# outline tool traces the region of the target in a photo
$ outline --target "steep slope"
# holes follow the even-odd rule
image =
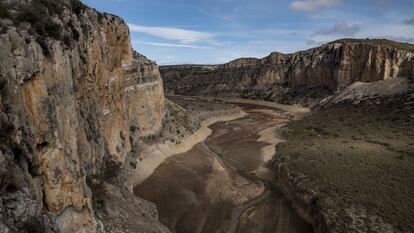
[[[278,145],[272,164],[276,171],[276,179],[295,206],[304,217],[314,224],[315,231],[320,232],[414,232],[414,203],[412,199],[414,192],[414,136],[413,132],[414,118],[414,83],[403,78],[396,78],[372,83],[354,83],[341,92],[326,99],[306,117],[299,121],[289,123],[285,129],[286,143]]]
[[[50,0],[9,0],[0,2],[0,81],[1,85],[0,110],[1,129],[0,136],[0,232],[95,232],[99,231],[118,232],[115,228],[109,230],[100,221],[119,219],[124,230],[129,226],[121,223],[134,219],[139,223],[132,229],[150,232],[169,232],[157,221],[154,206],[129,194],[131,189],[128,178],[134,173],[135,167],[133,162],[136,158],[139,138],[157,133],[162,127],[165,113],[163,89],[157,65],[131,50],[129,28],[122,19],[109,14],[103,14],[85,6],[77,0],[54,1]],[[125,204],[116,204],[123,196],[136,205],[145,207],[137,210],[121,209]]]
[[[291,54],[274,53],[262,59],[248,58],[239,59],[226,64],[213,66],[189,65],[167,66],[159,67],[163,78],[166,94],[237,97],[294,102],[312,102],[312,99],[320,99],[357,81],[370,82],[396,77],[408,77],[414,79],[414,55],[412,51],[413,45],[383,40],[356,40],[346,39],[329,43],[316,48]]]

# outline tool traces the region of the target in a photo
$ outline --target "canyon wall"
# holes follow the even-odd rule
[[[322,98],[357,81],[370,82],[396,77],[408,77],[414,79],[414,52],[399,47],[386,45],[388,43],[394,45],[399,43],[383,40],[339,40],[316,48],[291,54],[273,53],[263,59],[247,58],[239,59],[223,65],[185,65],[165,66],[159,67],[163,78],[166,94],[187,95],[194,95],[248,98],[290,102],[303,102]]]
[[[117,229],[108,230],[105,222],[108,212],[125,211],[122,216],[115,213],[117,217],[129,217],[128,221],[141,222],[132,230],[150,232],[167,232],[166,228],[157,222],[155,206],[129,194],[128,178],[134,171],[139,138],[157,133],[162,127],[164,116],[164,93],[157,65],[132,50],[128,26],[121,18],[93,10],[74,0],[48,1],[9,0],[1,2],[0,67],[0,119],[1,127],[0,138],[0,232],[112,232]],[[129,211],[115,209],[126,205],[116,204],[116,197],[120,197],[141,208]],[[129,223],[123,224],[121,219],[118,227],[126,228]],[[105,211],[101,215],[98,210]]]

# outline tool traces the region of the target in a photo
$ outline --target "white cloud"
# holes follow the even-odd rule
[[[329,29],[320,30],[314,33],[316,34],[313,35],[325,35],[334,34],[344,36],[353,36],[361,30],[359,26],[355,24],[351,25],[349,25],[344,21],[337,21],[333,27]]]
[[[319,46],[323,44],[328,43],[328,41],[319,41],[312,39],[310,39],[310,38],[306,40],[306,44],[312,46]]]
[[[211,49],[210,47],[196,46],[195,45],[183,44],[166,43],[152,42],[148,42],[142,41],[144,42],[135,42],[138,44],[148,45],[152,46],[163,47],[171,47],[184,48],[201,49]]]
[[[414,30],[412,30],[412,26],[403,24],[401,22],[393,23],[380,23],[373,21],[369,22],[358,24],[363,30],[359,30],[355,35],[348,37],[361,38],[382,38],[394,40],[402,42],[414,43]],[[318,34],[314,33],[316,34],[311,35],[306,42],[309,45],[316,45],[321,44],[338,39],[343,38],[343,35],[335,34],[336,33],[321,35],[323,34]]]
[[[401,42],[410,43],[414,43],[414,37],[399,36],[387,35],[389,36],[384,36],[384,38],[391,40],[393,40]]]
[[[383,7],[386,6],[391,3],[391,0],[375,0],[376,4]]]
[[[410,25],[406,25],[398,23],[393,23],[387,24],[386,23],[379,25],[375,24],[371,25],[366,25],[368,26],[363,28],[365,29],[359,33],[361,37],[382,38],[386,38],[399,41],[413,43],[414,41],[414,30],[412,30],[412,26]]]
[[[295,0],[290,4],[289,8],[294,11],[300,11],[311,12],[319,10],[324,8],[328,8],[333,7],[341,3],[341,0]]]
[[[407,24],[408,25],[413,25],[414,27],[414,16],[410,18],[404,20],[403,23]]]
[[[147,34],[165,39],[178,41],[182,43],[193,43],[203,41],[212,41],[216,35],[211,34],[211,33],[195,31],[169,27],[153,27],[131,24],[127,24],[132,32],[138,32]]]

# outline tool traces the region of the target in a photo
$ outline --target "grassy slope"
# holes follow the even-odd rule
[[[367,104],[351,105],[339,105],[322,110],[303,120],[291,123],[288,128],[288,142],[278,147],[278,153],[291,156],[290,167],[307,175],[314,186],[319,188],[322,194],[333,198],[335,202],[342,206],[349,206],[353,204],[358,204],[366,207],[369,212],[383,217],[385,221],[404,229],[414,230],[414,180],[414,94],[392,99],[382,99],[382,104],[375,106]]]

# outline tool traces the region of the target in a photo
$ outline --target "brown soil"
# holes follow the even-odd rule
[[[274,232],[278,229],[284,230],[279,232],[312,232],[311,227],[297,216],[287,201],[279,191],[270,191],[266,184],[249,174],[263,165],[263,157],[260,149],[270,144],[263,142],[258,142],[260,132],[267,128],[287,121],[291,116],[284,113],[282,117],[258,111],[261,109],[256,106],[241,106],[250,114],[246,117],[234,121],[217,123],[211,126],[213,132],[204,143],[197,144],[191,151],[171,157],[161,164],[150,177],[134,189],[135,194],[156,204],[159,211],[160,221],[174,232],[181,233],[199,233],[229,232],[232,225],[236,224],[238,232]],[[261,196],[260,202],[248,210],[249,214],[243,216],[242,221],[232,222],[233,211]],[[278,109],[272,109],[280,114],[282,111]],[[262,196],[265,192],[270,192],[270,195]]]

